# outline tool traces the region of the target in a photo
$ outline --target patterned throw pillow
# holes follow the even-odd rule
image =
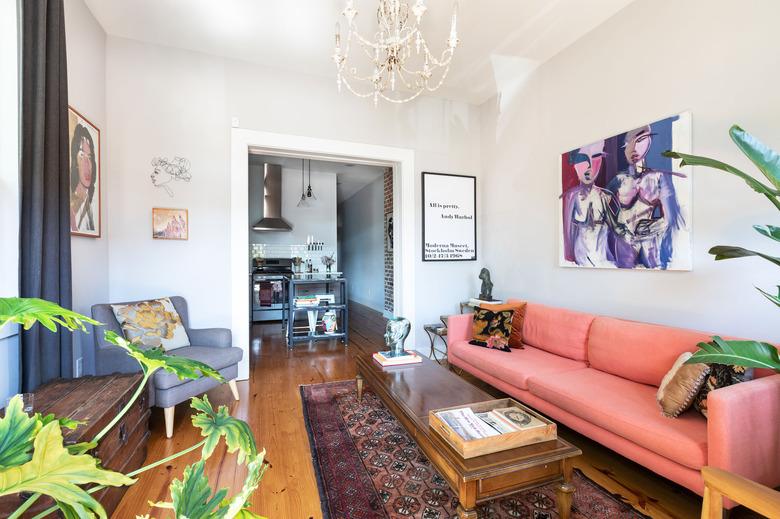
[[[526,310],[527,303],[523,301],[513,300],[509,299],[507,303],[503,304],[485,304],[482,308],[495,312],[507,310],[514,310],[511,326],[512,326],[508,344],[509,348],[524,349],[522,333]]]
[[[473,320],[473,339],[468,343],[479,346],[487,347],[489,338],[497,336],[506,341],[503,347],[495,347],[503,351],[511,351],[507,345],[512,329],[512,322],[513,310],[504,310],[496,312],[478,307],[474,309]],[[500,344],[501,341],[492,340],[490,344]]]
[[[753,379],[753,369],[740,366],[725,365],[719,364],[710,364],[710,373],[704,385],[693,402],[693,407],[706,417],[708,416],[707,400],[707,396],[710,391]]]
[[[680,355],[668,373],[664,377],[658,390],[656,399],[664,417],[675,418],[688,409],[702,388],[710,371],[710,367],[705,364],[685,364],[685,362],[693,356],[692,352],[686,352]]]
[[[138,303],[123,305],[111,305],[115,316],[120,325],[127,340],[137,342],[146,347],[154,347],[161,346],[167,351],[191,345],[189,339],[180,317],[169,298],[163,298]]]

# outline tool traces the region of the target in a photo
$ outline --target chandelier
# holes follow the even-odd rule
[[[404,103],[414,99],[424,92],[432,92],[438,89],[446,79],[455,50],[459,42],[457,35],[457,0],[453,7],[449,37],[446,41],[446,47],[438,57],[432,53],[420,29],[420,22],[427,9],[424,0],[413,0],[414,4],[410,7],[411,0],[380,0],[376,15],[378,24],[377,30],[371,39],[364,37],[358,30],[355,22],[358,12],[354,5],[354,0],[346,0],[346,5],[341,14],[346,18],[348,32],[342,46],[340,23],[336,23],[334,60],[337,70],[337,85],[340,92],[343,84],[351,92],[361,98],[373,97],[375,107],[380,98],[393,103]],[[348,65],[353,44],[369,59],[369,69],[362,74],[353,66]]]

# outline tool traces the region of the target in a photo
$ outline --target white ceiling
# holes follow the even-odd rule
[[[349,164],[335,161],[311,160],[311,171],[315,172],[334,173],[337,179],[337,203],[339,204],[353,196],[369,184],[373,182],[383,175],[385,171],[385,167],[357,164]],[[250,155],[257,160],[280,165],[286,169],[301,171],[301,158],[264,155]],[[308,173],[308,162],[305,169]]]
[[[331,78],[336,79],[332,60],[334,26],[345,3],[341,0],[85,0],[88,6],[108,34],[252,62],[266,66]],[[461,42],[445,85],[435,95],[480,104],[501,90],[504,81],[513,83],[593,29],[634,0],[460,0],[459,17],[459,37]],[[423,19],[423,31],[433,52],[442,50],[447,37],[453,0],[427,0],[429,10]],[[359,19],[368,27],[374,18],[375,0],[355,0]]]

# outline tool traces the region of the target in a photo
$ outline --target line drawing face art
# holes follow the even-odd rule
[[[192,177],[190,171],[190,163],[188,159],[181,157],[176,157],[169,159],[162,157],[157,157],[152,160],[151,164],[154,168],[150,176],[152,184],[156,187],[164,189],[169,197],[173,197],[174,193],[171,185],[176,181],[190,182]]]
[[[565,152],[561,158],[561,201],[560,262],[561,266],[658,270],[691,270],[690,223],[691,185],[688,176],[676,170],[672,160],[663,156],[663,151],[670,149],[680,150],[690,146],[690,113],[683,113]]]

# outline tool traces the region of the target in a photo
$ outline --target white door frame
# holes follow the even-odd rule
[[[415,186],[414,151],[409,149],[274,133],[237,128],[232,128],[231,133],[231,178],[230,271],[233,343],[245,351],[239,367],[238,379],[245,379],[249,377],[250,313],[249,253],[248,194],[248,157],[250,150],[257,153],[290,155],[393,166],[393,210],[395,241],[393,253],[394,261],[394,310],[396,315],[402,315],[410,320],[414,330],[415,318]]]

